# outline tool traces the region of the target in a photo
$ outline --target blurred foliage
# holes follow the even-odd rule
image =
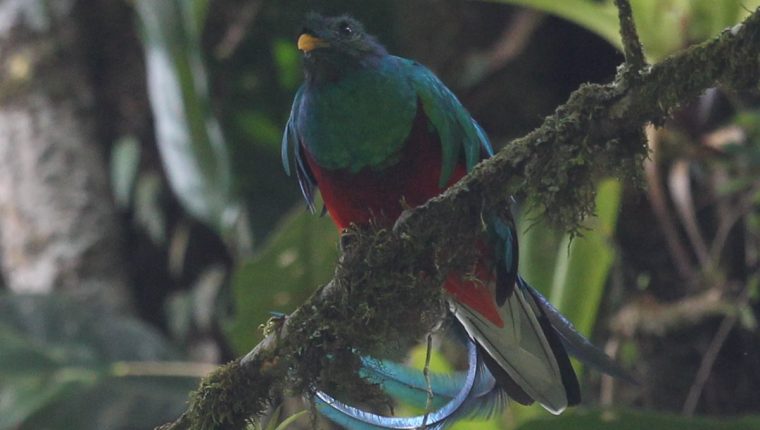
[[[760,207],[760,110],[740,112],[732,122],[739,129],[732,129],[740,133],[729,134],[724,141],[723,149],[726,157],[718,160],[723,168],[727,169],[729,176],[728,180],[720,185],[717,191],[723,197],[748,196],[747,204],[751,207]],[[748,224],[753,233],[760,233],[760,214],[752,211]]]
[[[230,324],[227,331],[230,340],[237,354],[243,354],[251,349],[263,337],[258,327],[271,316],[270,311],[290,313],[309,296],[313,288],[324,284],[331,279],[337,260],[337,231],[329,217],[318,217],[299,207],[285,217],[275,233],[271,235],[269,242],[257,256],[242,265],[235,273],[232,280],[232,285],[236,310],[234,319]]]
[[[140,150],[139,142],[133,137],[123,137],[115,142],[111,152],[110,164],[112,193],[118,207],[122,208],[126,208],[130,206],[132,200],[132,196],[139,170]]]
[[[597,216],[588,220],[581,236],[573,238],[569,235],[563,235],[535,218],[531,213],[523,213],[520,217],[520,272],[528,282],[548,297],[554,305],[575,324],[581,333],[590,336],[594,325],[596,313],[606,282],[607,276],[615,255],[612,242],[619,211],[622,189],[621,183],[608,179],[598,184],[596,201],[597,209]]]
[[[286,430],[299,419],[308,415],[309,411],[304,410],[291,415],[283,420],[275,427],[274,425],[276,421],[273,420],[269,430]]]
[[[168,297],[166,305],[167,321],[167,329],[173,339],[184,344],[192,341],[193,335],[213,333],[216,329],[221,311],[218,307],[218,298],[227,281],[227,270],[223,267],[218,265],[208,267],[199,275],[190,289],[181,291],[175,292]]]
[[[164,169],[174,192],[189,213],[213,227],[238,247],[246,243],[235,229],[243,219],[241,202],[236,198],[233,189],[233,174],[230,166],[229,153],[220,125],[213,114],[201,47],[201,39],[208,7],[208,0],[136,0],[135,5],[140,19],[147,66],[148,87],[157,133],[157,142],[162,156]]]
[[[650,62],[656,62],[668,55],[693,43],[702,41],[739,22],[760,4],[759,0],[630,0],[635,21],[645,54]],[[566,0],[562,1],[546,0],[490,0],[534,8],[571,21],[599,35],[618,49],[622,49],[620,37],[617,11],[613,0]]]
[[[609,272],[615,257],[615,250],[612,242],[621,203],[622,187],[618,181],[606,180],[598,185],[596,204],[597,217],[588,220],[588,231],[578,238],[570,238],[566,235],[559,244],[552,286],[548,298],[561,312],[571,320],[579,331],[587,336],[591,336]]]
[[[0,429],[11,430],[57,428],[86,429],[122,429],[151,428],[177,416],[183,410],[189,391],[197,385],[197,375],[176,371],[187,367],[174,363],[181,357],[156,331],[137,320],[112,315],[96,305],[77,303],[66,297],[54,295],[41,296],[9,295],[0,296],[0,414]]]

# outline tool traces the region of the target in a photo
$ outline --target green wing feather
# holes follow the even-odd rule
[[[438,134],[441,141],[442,151],[442,168],[439,183],[442,189],[448,183],[463,151],[468,172],[483,158],[483,151],[489,156],[493,155],[493,150],[485,133],[452,92],[427,68],[413,61],[399,58],[405,69],[406,75],[410,78],[424,109],[425,113]]]
[[[302,147],[297,123],[301,106],[304,86],[301,86],[295,96],[290,115],[285,127],[281,147],[281,156],[283,165],[287,175],[291,175],[289,152],[292,151],[295,162],[296,174],[299,185],[309,210],[315,213],[314,198],[314,190],[316,183],[306,165],[302,155]]]

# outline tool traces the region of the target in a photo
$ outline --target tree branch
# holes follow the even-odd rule
[[[461,243],[471,243],[480,230],[480,214],[503,209],[513,194],[543,208],[545,216],[563,228],[576,232],[582,219],[593,212],[594,180],[600,174],[638,180],[647,149],[640,131],[645,123],[662,124],[673,110],[715,84],[736,90],[757,89],[760,67],[760,10],[754,12],[745,22],[700,45],[689,48],[648,69],[639,69],[635,80],[622,71],[610,85],[583,85],[534,132],[515,140],[450,189],[419,208],[405,212],[393,229],[349,229],[342,237],[343,252],[332,281],[318,291],[288,318],[271,321],[268,336],[244,358],[224,366],[206,378],[191,398],[188,411],[177,422],[165,425],[161,429],[242,429],[247,420],[260,418],[273,391],[286,388],[298,393],[311,392],[316,385],[333,393],[340,389],[354,400],[371,391],[356,375],[359,354],[393,356],[431,330],[445,312],[440,283],[448,271],[467,267],[474,257]],[[635,48],[626,59],[638,62]]]
[[[633,18],[631,6],[629,0],[614,0],[619,13],[620,31],[625,58],[625,62],[628,69],[629,76],[625,76],[629,79],[634,79],[637,74],[644,69],[646,63],[641,44],[637,32]]]

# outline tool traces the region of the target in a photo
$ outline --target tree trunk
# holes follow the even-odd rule
[[[75,1],[0,0],[0,56],[4,70],[0,79],[0,257],[5,285],[13,291],[43,293],[60,290],[97,297],[107,305],[123,309],[129,305],[117,218],[110,192],[103,145],[99,144],[96,131],[94,90],[88,78],[81,31],[76,22]]]

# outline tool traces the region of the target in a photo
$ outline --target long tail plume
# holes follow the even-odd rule
[[[489,416],[503,408],[506,398],[502,390],[496,386],[495,380],[479,358],[477,347],[473,341],[467,338],[467,348],[468,368],[466,372],[458,372],[451,375],[433,374],[429,378],[434,400],[433,404],[434,410],[428,413],[409,417],[398,417],[386,416],[368,412],[341,402],[322,391],[316,392],[314,400],[318,411],[336,423],[350,429],[358,430],[397,429],[442,429],[461,418]],[[387,393],[396,398],[402,399],[415,406],[423,406],[427,402],[428,390],[428,383],[421,371],[388,361],[365,358],[363,362],[362,376],[373,382],[378,383]]]
[[[429,391],[432,391],[432,411],[425,414],[407,417],[386,416],[366,411],[339,401],[322,391],[317,391],[313,399],[318,411],[334,422],[351,430],[443,429],[462,418],[487,418],[502,410],[507,401],[507,392],[497,384],[496,380],[484,363],[485,352],[467,335],[462,333],[460,337],[466,344],[468,365],[466,371],[447,374],[432,373],[427,379],[421,371],[390,361],[366,357],[362,359],[361,376],[378,385],[393,398],[401,400],[412,406],[424,408],[428,402]],[[517,285],[535,305],[537,311],[545,320],[569,353],[588,365],[612,376],[636,384],[636,380],[602,351],[589,342],[547,299],[518,276]]]
[[[606,374],[633,384],[638,385],[638,381],[627,371],[605,353],[594,345],[579,332],[569,320],[542,295],[525,281],[522,277],[518,277],[518,284],[523,290],[528,291],[535,302],[544,313],[551,325],[559,336],[562,343],[569,353],[584,363]]]

